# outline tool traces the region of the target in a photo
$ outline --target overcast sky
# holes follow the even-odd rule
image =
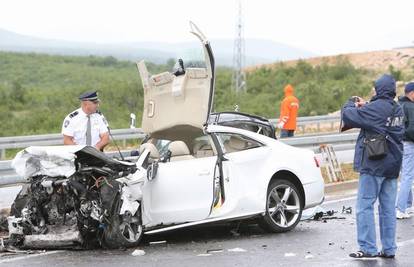
[[[109,42],[158,41],[176,42],[194,40],[188,33],[188,20],[194,21],[210,39],[219,38],[233,39],[235,35],[235,27],[237,10],[236,0],[87,0],[0,0],[0,28],[23,34],[47,38],[104,43]],[[243,0],[244,34],[246,38],[254,38],[267,39],[305,49],[318,54],[328,54],[385,49],[402,46],[414,45],[414,1],[406,0],[274,0]]]

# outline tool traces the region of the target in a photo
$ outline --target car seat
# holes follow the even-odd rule
[[[247,142],[239,137],[235,136],[231,136],[228,140],[224,142],[224,146],[226,150],[226,152],[230,153],[233,152],[241,151],[246,149]]]
[[[175,161],[184,160],[193,159],[195,158],[191,155],[187,146],[183,141],[174,141],[169,144],[169,151],[171,152],[170,161]]]
[[[144,150],[147,149],[150,151],[150,159],[157,160],[155,159],[159,159],[160,155],[158,150],[155,146],[154,144],[150,143],[145,143],[141,145],[139,149],[139,154],[141,155]]]
[[[205,142],[197,142],[193,147],[193,155],[197,158],[207,157],[214,156],[214,153],[212,147],[209,143],[204,141]]]

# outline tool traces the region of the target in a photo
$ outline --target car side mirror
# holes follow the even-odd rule
[[[172,154],[170,150],[169,150],[160,158],[160,162],[166,163],[164,162],[169,162]]]

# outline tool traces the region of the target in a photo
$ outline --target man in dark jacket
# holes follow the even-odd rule
[[[411,190],[414,178],[414,82],[409,82],[405,87],[405,96],[399,98],[399,102],[403,109],[404,115],[404,126],[405,130],[403,140],[404,149],[402,166],[401,170],[400,189],[397,200],[397,206],[396,215],[397,219],[402,219],[409,218],[410,216],[407,211],[407,207],[411,209],[413,199]]]
[[[358,97],[351,98],[344,106],[342,112],[342,118],[345,128],[361,128],[355,148],[354,169],[360,173],[356,212],[357,226],[357,239],[360,250],[349,255],[355,258],[379,257],[394,258],[396,250],[395,234],[396,226],[395,202],[397,191],[397,178],[401,167],[403,146],[402,141],[404,130],[402,125],[403,115],[401,107],[393,101],[396,94],[396,86],[394,78],[389,75],[382,75],[375,83],[375,94],[369,103]],[[376,134],[380,134],[386,137],[388,151],[385,157],[373,160],[368,158],[365,142],[366,138]],[[376,244],[376,236],[374,212],[374,204],[379,198],[379,213],[380,235],[382,249],[379,253]]]

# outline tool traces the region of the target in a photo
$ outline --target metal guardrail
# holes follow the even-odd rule
[[[63,145],[63,138],[61,134],[45,134],[43,135],[17,136],[15,137],[0,137],[0,149],[24,148],[29,146],[58,145]],[[145,136],[145,135],[140,128],[134,128],[130,129],[122,129],[110,130],[115,140],[141,139]]]
[[[297,127],[303,127],[310,124],[317,124],[319,129],[319,125],[323,123],[335,123],[340,121],[340,115],[321,115],[317,116],[312,116],[298,117],[297,120]],[[274,124],[276,124],[278,120],[279,119],[270,119],[268,120]]]
[[[45,134],[41,135],[20,136],[8,137],[0,137],[0,150],[20,148],[24,148],[29,146],[44,145],[63,145],[63,139],[61,134]],[[298,117],[297,122],[298,127],[301,127],[305,125],[313,124],[330,123],[339,122],[340,118],[339,116],[324,115],[326,116],[318,116]],[[131,129],[120,129],[110,130],[115,140],[142,139],[145,135],[141,128],[135,128]],[[277,119],[270,119],[270,122],[276,123]]]
[[[319,145],[328,143],[333,145],[335,151],[340,151],[353,150],[354,146],[358,133],[350,133],[346,134],[332,134],[320,136],[313,136],[295,137],[291,138],[281,139],[281,141],[285,143],[293,146],[307,148],[312,149],[315,153],[319,153]],[[6,161],[0,161],[0,186],[6,186],[11,184],[24,183],[25,181],[24,179],[16,174],[14,170],[11,166],[11,160]],[[118,152],[114,151],[106,153],[108,156],[120,158]],[[128,156],[129,152],[127,151],[123,151],[123,156]]]
[[[359,132],[354,132],[350,133],[330,134],[324,135],[320,135],[304,136],[292,138],[282,139],[284,142],[290,145],[300,147],[306,147],[308,148],[319,147],[320,144],[330,144],[334,145],[341,144],[354,144],[358,136]]]
[[[347,134],[331,134],[323,135],[301,136],[286,139],[282,139],[283,142],[293,146],[309,148],[319,153],[319,144],[333,144],[335,151],[348,150],[352,150],[358,133],[349,133]],[[63,145],[62,134],[45,134],[43,135],[20,136],[12,137],[0,137],[0,151],[5,151],[5,149],[24,148],[30,146],[57,145]],[[11,160],[7,161],[0,161],[0,186],[24,182],[24,179],[16,174],[14,170],[11,166]],[[326,116],[318,116],[298,117],[297,123],[298,127],[303,127],[310,124],[317,124],[319,130],[319,125],[323,123],[334,123],[339,122],[340,118],[339,116],[324,115]],[[121,129],[111,130],[114,139],[117,140],[144,139],[145,135],[140,128],[134,128],[130,129]],[[116,152],[107,152],[111,156],[115,156],[119,154]],[[270,119],[271,122],[275,124],[278,119]]]
[[[304,125],[314,123],[324,123],[339,122],[340,118],[340,115],[319,115],[317,116],[310,116],[298,117],[297,120],[297,125]],[[274,118],[275,119],[269,119],[272,123],[276,123],[278,119]]]

